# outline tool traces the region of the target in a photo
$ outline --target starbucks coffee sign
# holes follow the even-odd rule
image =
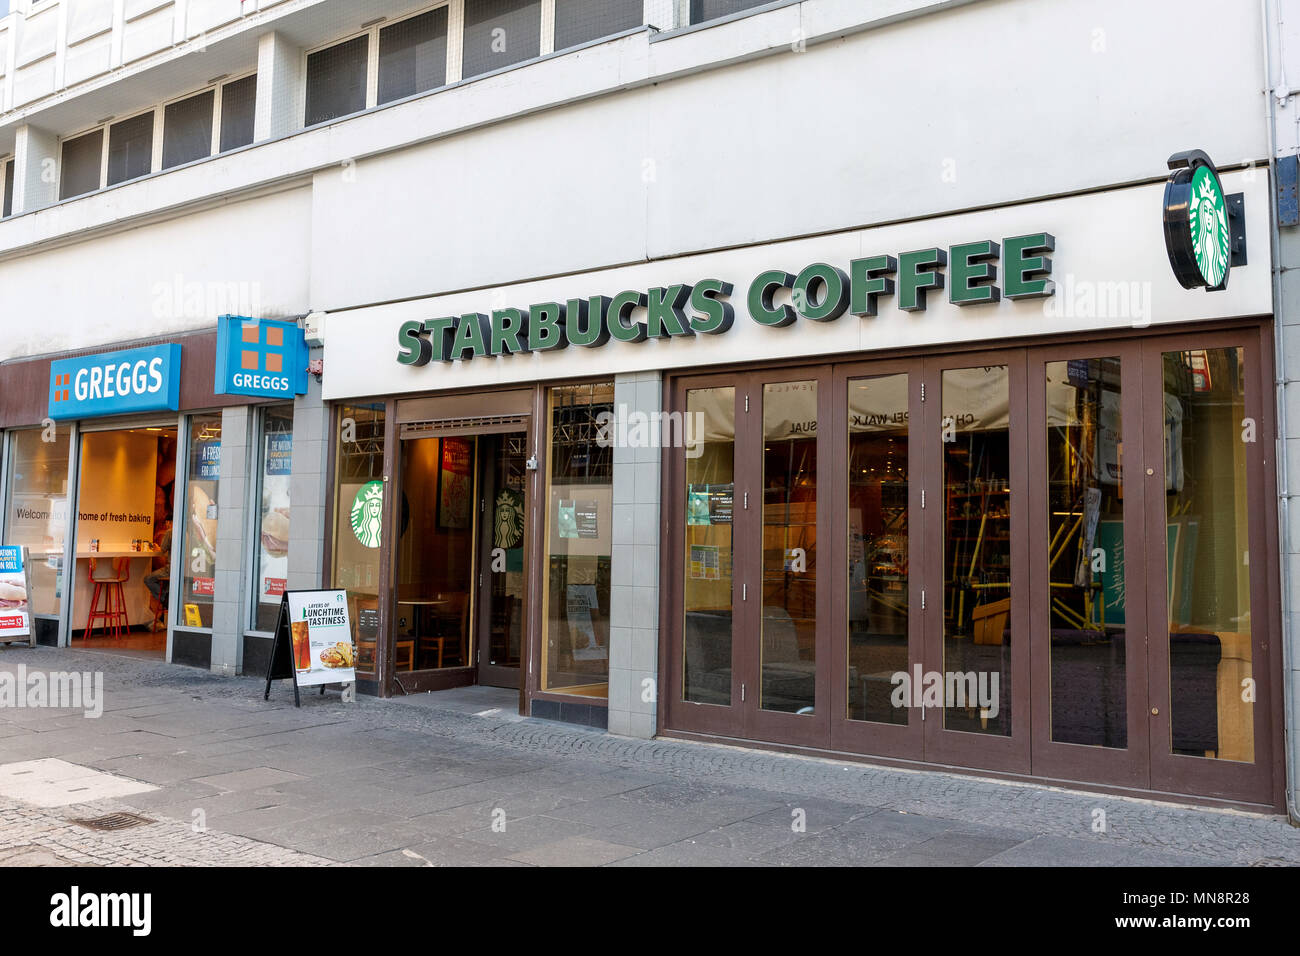
[[[762,271],[750,280],[742,301],[750,319],[759,325],[782,329],[803,321],[830,323],[849,316],[872,318],[886,302],[907,313],[925,312],[928,296],[946,295],[954,306],[994,306],[1002,300],[1042,298],[1055,294],[1052,275],[1055,237],[1041,232],[996,240],[989,239],[856,259],[840,264],[816,262],[794,274],[781,267]],[[570,346],[598,349],[612,340],[633,345],[653,339],[726,334],[735,322],[737,307],[732,301],[736,288],[731,281],[715,277],[682,284],[532,304],[526,308],[506,308],[402,323],[398,333],[398,362],[413,366],[563,349]]]
[[[1186,289],[1203,288],[1207,291],[1220,291],[1226,288],[1233,257],[1228,202],[1216,170],[1208,155],[1198,149],[1171,156],[1167,164],[1173,171],[1165,188],[1163,220],[1165,241],[1170,264],[1179,283]]]

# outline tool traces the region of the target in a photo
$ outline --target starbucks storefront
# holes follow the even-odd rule
[[[1154,184],[703,254],[358,309],[331,316],[326,349],[349,357],[324,383],[337,415],[333,582],[369,581],[356,610],[380,667],[379,693],[448,686],[467,677],[418,678],[406,674],[478,666],[502,625],[484,588],[511,596],[518,633],[521,713],[606,725],[613,732],[698,738],[1253,807],[1283,806],[1282,702],[1267,184],[1233,172],[1223,184],[1244,201],[1231,226],[1257,262],[1224,254],[1219,288],[1181,286],[1161,233],[1161,185]],[[517,558],[478,528],[499,526],[498,492],[515,489],[523,526]],[[457,553],[466,556],[467,607],[450,597]],[[386,546],[360,551],[376,517]]]

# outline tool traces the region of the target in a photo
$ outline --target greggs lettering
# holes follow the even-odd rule
[[[82,401],[155,394],[161,391],[163,384],[162,368],[163,360],[160,356],[149,361],[123,362],[119,364],[98,365],[80,369],[74,377],[73,390],[78,401]]]

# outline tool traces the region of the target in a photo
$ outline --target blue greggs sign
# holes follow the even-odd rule
[[[295,322],[222,315],[218,320],[217,351],[214,390],[215,394],[229,394],[271,398],[290,398],[307,392],[308,352],[303,331]]]
[[[57,421],[133,413],[179,409],[179,391],[181,368],[181,344],[170,344],[83,356],[51,362],[49,417]]]

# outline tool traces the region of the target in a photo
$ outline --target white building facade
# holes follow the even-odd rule
[[[127,573],[129,635],[165,616],[156,653],[228,674],[264,672],[280,592],[325,587],[347,589],[363,691],[385,696],[478,683],[519,688],[521,712],[636,736],[675,735],[1271,810],[1293,810],[1297,543],[1288,490],[1300,469],[1290,273],[1296,206],[1293,3],[856,0],[454,0],[438,3],[229,0],[14,0],[0,23],[0,304],[4,503],[0,537],[35,554],[32,601],[43,644],[96,646],[94,578]],[[1163,211],[1169,158],[1193,149],[1213,161],[1225,200],[1227,285],[1185,289],[1170,264]],[[304,394],[272,400],[219,394],[213,382],[219,316],[301,325],[313,367]],[[63,368],[122,367],[119,352],[172,348],[180,391],[166,409],[107,404],[64,415]],[[129,546],[171,527],[170,565]],[[150,612],[140,579],[162,569],[170,585]]]

